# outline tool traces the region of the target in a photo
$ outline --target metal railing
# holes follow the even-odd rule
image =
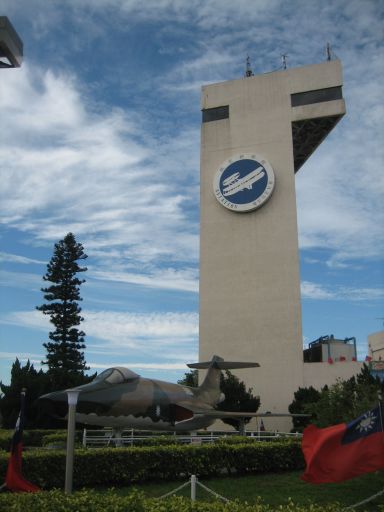
[[[181,434],[173,432],[149,432],[136,431],[133,429],[118,431],[111,429],[95,430],[83,429],[83,447],[92,446],[130,446],[144,444],[147,440],[157,439],[165,441],[172,437],[175,442],[182,444],[201,444],[212,443],[219,440],[234,437],[239,437],[238,432],[233,431],[212,431],[208,432],[204,431],[191,434]],[[302,438],[302,433],[289,433],[274,431],[246,431],[245,436],[256,441],[262,441],[285,438]]]

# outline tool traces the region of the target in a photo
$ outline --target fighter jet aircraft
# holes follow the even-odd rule
[[[145,430],[180,431],[193,431],[211,426],[216,419],[228,417],[239,418],[262,416],[293,416],[289,414],[266,414],[218,411],[215,407],[225,398],[220,389],[220,371],[228,369],[258,367],[259,363],[226,362],[218,356],[214,356],[210,362],[204,363],[187,364],[189,368],[208,369],[205,379],[199,387],[195,388],[158,380],[144,378],[124,367],[116,367],[105,370],[90,383],[71,389],[80,391],[76,411],[76,421],[84,424],[111,427],[115,429],[130,428]],[[65,418],[67,414],[67,390],[44,394],[39,400],[47,412],[57,417]]]

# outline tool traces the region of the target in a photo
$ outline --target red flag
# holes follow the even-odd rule
[[[40,488],[23,478],[22,473],[22,436],[24,424],[25,396],[25,391],[21,391],[21,401],[20,412],[16,423],[15,430],[12,440],[10,456],[8,464],[5,482],[5,487],[9,490],[17,492],[19,491],[30,492],[35,492],[40,491]]]
[[[339,482],[353,478],[362,474],[378,470],[384,469],[384,447],[383,414],[381,405],[347,424],[340,424],[326,428],[319,429],[312,424],[303,431],[302,448],[306,464],[306,469],[301,479],[314,484],[324,483]]]

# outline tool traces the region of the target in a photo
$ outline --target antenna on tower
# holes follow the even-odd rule
[[[329,42],[327,42],[326,47],[326,57],[327,61],[336,60],[334,59],[338,60],[338,57],[333,50]]]
[[[329,42],[327,42],[326,47],[326,53],[327,61],[331,61],[332,59],[332,55],[331,46]]]
[[[245,77],[249,77],[254,76],[254,73],[252,71],[250,62],[250,58],[251,57],[247,56],[246,61],[246,66]]]
[[[287,60],[288,54],[282,54],[281,57],[282,63],[282,67],[285,71],[287,68]]]

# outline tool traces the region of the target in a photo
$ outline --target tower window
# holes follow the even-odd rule
[[[213,108],[205,109],[202,112],[202,121],[203,123],[220,120],[229,118],[229,107],[227,104],[226,106],[222,106]]]
[[[342,99],[342,90],[341,86],[337,86],[324,89],[309,91],[293,94],[291,94],[291,106],[293,107],[311,104],[330,101]]]

